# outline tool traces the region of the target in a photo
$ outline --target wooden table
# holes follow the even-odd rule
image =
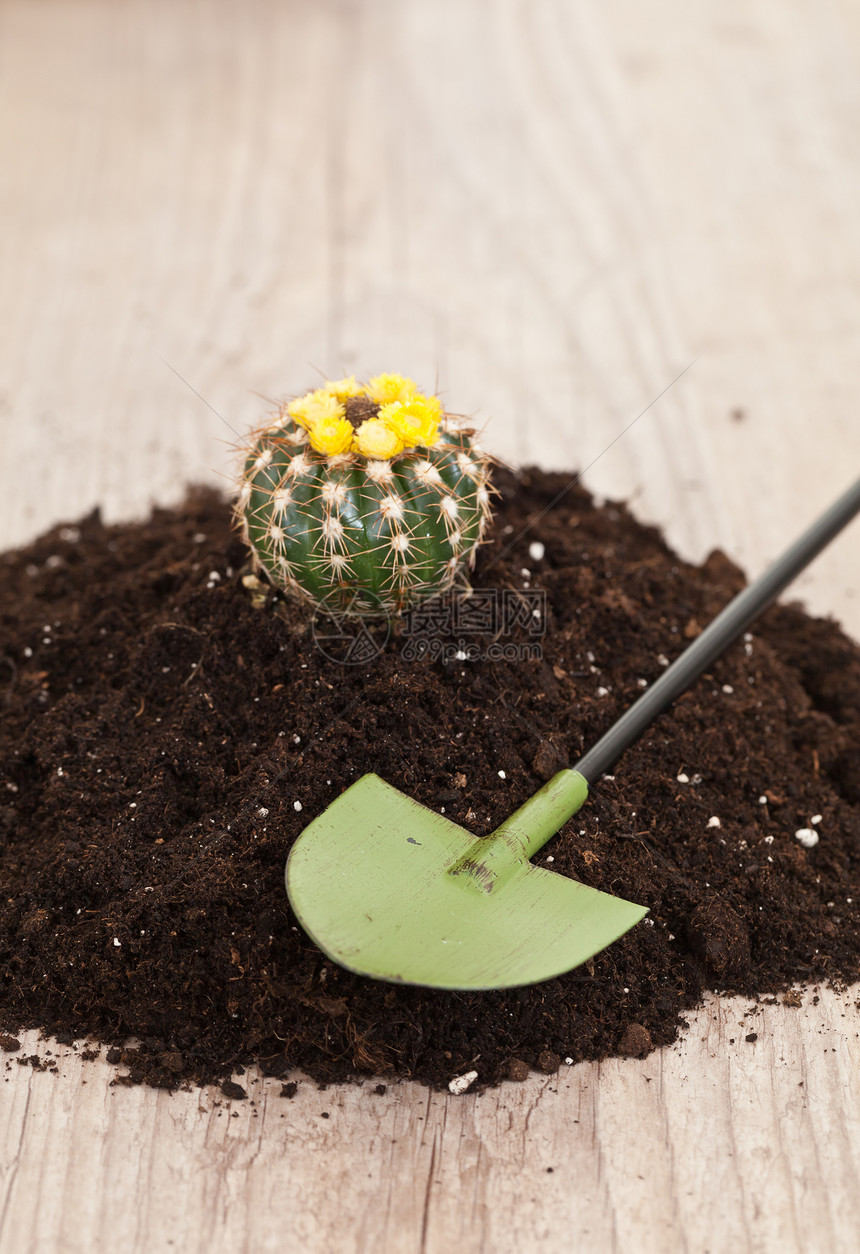
[[[490,423],[488,442],[509,460],[585,470],[592,491],[625,497],[688,558],[720,545],[753,574],[858,472],[860,368],[860,9],[844,0],[685,4],[398,0],[211,0],[0,0],[0,543],[6,547],[100,504],[109,519],[142,515],[151,501],[177,501],[186,482],[227,474],[231,441],[260,415],[265,397],[303,389],[323,373],[405,371]],[[709,999],[678,1044],[644,1059],[586,1064],[476,1097],[432,1094],[415,1085],[317,1088],[305,1082],[290,1103],[274,1081],[251,1078],[256,1105],[216,1106],[213,1091],[170,1094],[108,1086],[113,1068],[60,1051],[59,1077],[12,1064],[0,1085],[0,1249],[4,1254],[270,1251],[457,1254],[604,1251],[855,1251],[860,1243],[860,1043],[855,990],[806,992],[803,1009]],[[860,637],[860,567],[855,526],[797,584],[797,594]]]

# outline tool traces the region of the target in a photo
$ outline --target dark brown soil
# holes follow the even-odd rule
[[[488,635],[454,628],[448,657],[419,656],[415,623],[362,665],[342,665],[334,636],[315,642],[307,611],[243,580],[245,554],[230,530],[227,503],[196,492],[182,511],[158,510],[147,523],[105,528],[96,514],[0,558],[0,1028],[39,1026],[65,1040],[90,1034],[110,1045],[132,1080],[164,1085],[229,1077],[255,1061],[278,1078],[299,1067],[323,1083],[365,1073],[441,1084],[471,1068],[484,1084],[570,1059],[641,1053],[671,1041],[707,987],[761,995],[804,981],[857,979],[860,872],[860,650],[831,623],[780,607],[653,727],[539,857],[552,857],[554,870],[651,907],[649,919],[587,966],[541,986],[495,993],[441,993],[366,981],[328,963],[294,924],[282,888],[285,856],[303,826],[367,769],[480,833],[488,832],[563,763],[577,758],[739,588],[743,576],[719,553],[700,568],[683,563],[620,505],[597,508],[580,486],[554,502],[568,478],[534,471],[497,476],[502,493],[493,540],[482,550],[473,583],[518,606],[517,594],[545,590],[546,616],[520,615],[501,638],[504,644],[541,644],[543,658],[483,660]],[[794,834],[813,829],[821,840],[806,850]],[[528,554],[534,540],[546,546],[542,560]]]

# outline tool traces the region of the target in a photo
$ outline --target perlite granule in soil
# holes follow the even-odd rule
[[[664,716],[596,787],[588,803],[537,856],[556,871],[650,907],[648,919],[586,966],[543,985],[494,993],[438,992],[368,981],[331,965],[295,925],[284,893],[283,868],[292,840],[335,797],[367,770],[483,835],[597,738],[738,590],[743,576],[719,553],[699,567],[684,563],[620,505],[597,506],[565,477],[533,471],[495,476],[502,493],[492,535],[481,550],[468,602],[444,601],[389,632],[380,624],[350,637],[249,577],[245,550],[230,529],[229,503],[205,491],[143,523],[104,528],[96,514],[0,557],[0,1028],[40,1027],[64,1040],[90,1036],[114,1046],[139,1041],[121,1054],[132,1080],[167,1086],[222,1078],[257,1061],[270,1076],[302,1070],[323,1083],[359,1076],[411,1077],[440,1087],[475,1070],[474,1088],[558,1062],[649,1050],[672,1040],[707,987],[759,995],[806,983],[857,979],[860,871],[860,649],[834,626],[792,607],[775,608]]]

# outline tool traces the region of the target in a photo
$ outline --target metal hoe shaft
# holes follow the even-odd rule
[[[677,699],[779,595],[836,535],[860,512],[860,479],[795,541],[793,545],[756,580],[733,599],[701,634],[578,762],[574,769],[591,784],[614,765],[620,756],[663,711]]]

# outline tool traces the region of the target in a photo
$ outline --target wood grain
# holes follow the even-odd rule
[[[141,515],[152,501],[177,501],[187,481],[227,474],[231,443],[272,397],[305,388],[322,372],[403,369],[489,424],[488,441],[508,459],[581,470],[595,492],[626,497],[689,558],[719,544],[754,573],[859,471],[860,162],[860,23],[855,6],[826,0],[811,13],[799,0],[751,0],[745,5],[499,0],[291,0],[211,0],[0,0],[0,545],[23,542],[55,521],[101,505],[108,519]],[[58,1077],[10,1061],[0,1086],[0,1251],[80,1251],[476,1251],[852,1251],[860,1223],[860,1115],[856,994],[823,991],[799,1009],[710,1000],[677,1046],[646,1059],[580,1066],[479,1097],[430,1094],[416,1086],[301,1088],[291,1103],[272,1082],[252,1079],[254,1102],[217,1105],[213,1091],[169,1095],[108,1085],[108,1064],[63,1057]],[[856,527],[832,547],[797,584],[811,608],[834,614],[860,638]]]
[[[851,1250],[860,1224],[858,1085],[860,1043],[844,1017],[856,1018],[855,995],[822,992],[803,1009],[711,998],[679,1042],[641,1062],[617,1059],[568,1068],[490,1093],[454,1098],[402,1083],[378,1096],[373,1083],[327,1089],[303,1081],[292,1100],[280,1096],[281,1082],[243,1075],[250,1100],[231,1103],[215,1090],[170,1094],[107,1085],[113,1069],[56,1046],[58,1077],[9,1063],[11,1092],[0,1105],[0,1249],[12,1251],[203,1251],[348,1250],[382,1254],[542,1250]]]

